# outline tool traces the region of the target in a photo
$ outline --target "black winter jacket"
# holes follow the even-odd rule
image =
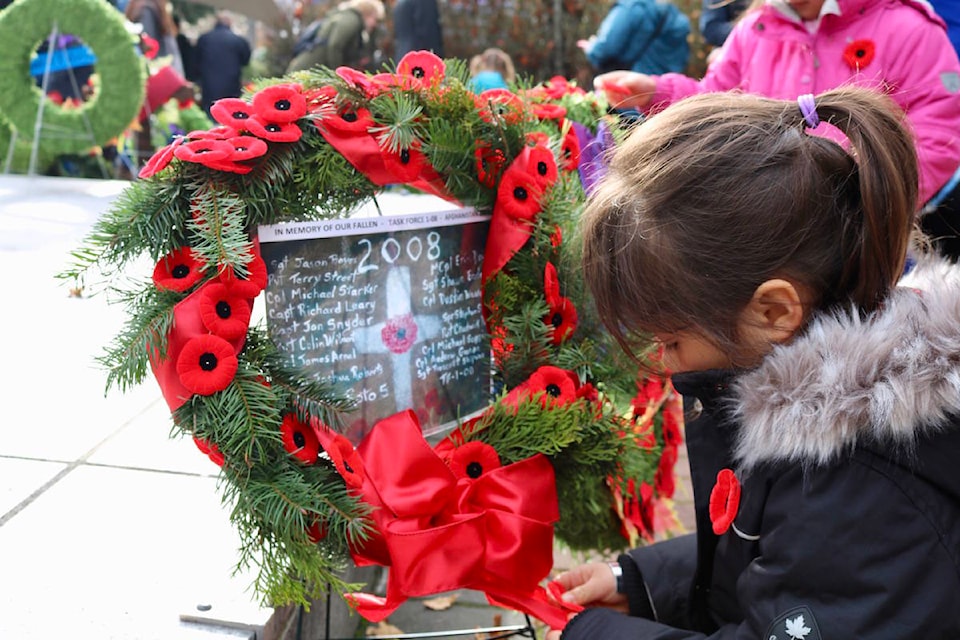
[[[725,640],[957,640],[960,633],[960,267],[932,263],[916,268],[903,284],[894,291],[882,310],[863,320],[855,311],[817,318],[800,338],[777,348],[756,369],[746,372],[705,372],[675,376],[674,384],[681,393],[698,397],[703,412],[689,417],[686,429],[698,533],[634,550],[620,557],[632,616],[591,608],[571,620],[562,639]],[[733,468],[743,490],[733,524],[722,536],[713,534],[708,504],[719,470]]]

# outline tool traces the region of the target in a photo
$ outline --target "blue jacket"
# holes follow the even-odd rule
[[[689,18],[672,4],[652,0],[619,0],[612,7],[601,24],[596,37],[585,52],[592,66],[599,70],[628,69],[648,74],[660,74],[670,72],[684,72],[689,56],[687,37],[690,31]]]

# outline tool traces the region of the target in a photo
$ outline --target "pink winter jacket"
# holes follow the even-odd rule
[[[805,93],[817,94],[847,83],[883,89],[905,110],[917,141],[920,170],[920,202],[927,202],[948,180],[960,165],[960,64],[941,21],[926,5],[908,0],[839,0],[841,15],[825,14],[816,32],[811,34],[798,19],[791,19],[769,4],[744,16],[727,38],[721,57],[713,63],[701,81],[678,74],[659,75],[651,106],[654,110],[696,93],[736,89],[775,98],[792,100]],[[845,50],[863,49],[864,39],[873,44],[872,61],[867,51],[859,72],[845,60]]]

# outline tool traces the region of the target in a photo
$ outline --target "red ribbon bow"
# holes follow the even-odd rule
[[[363,617],[374,622],[385,619],[409,597],[429,595],[462,588],[484,591],[491,602],[533,615],[555,628],[563,628],[569,612],[549,599],[539,583],[548,575],[553,563],[553,524],[559,517],[553,469],[547,458],[539,454],[521,461],[484,472],[479,478],[458,478],[423,438],[415,412],[406,410],[379,422],[358,448],[367,471],[361,491],[363,499],[375,507],[373,517],[377,531],[372,537],[351,551],[357,565],[377,564],[390,567],[386,599],[364,593],[346,594]]]

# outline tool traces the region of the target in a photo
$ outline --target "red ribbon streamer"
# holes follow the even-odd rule
[[[517,219],[507,214],[498,202],[494,207],[485,249],[481,280],[484,284],[504,267],[516,252],[520,250],[531,236],[533,227],[530,222]],[[527,171],[532,148],[527,146],[512,162],[508,170],[518,170]]]
[[[364,593],[346,594],[363,617],[375,622],[385,619],[409,597],[429,595],[464,588],[484,591],[489,600],[532,615],[555,628],[563,628],[569,612],[549,599],[539,583],[548,575],[553,563],[553,525],[559,518],[553,469],[547,458],[541,454],[485,473],[478,478],[458,479],[424,439],[415,412],[406,410],[379,422],[358,448],[367,472],[361,492],[363,499],[375,507],[373,517],[377,530],[373,537],[351,551],[357,565],[377,564],[390,567],[386,599]]]
[[[321,119],[317,128],[326,141],[361,173],[376,185],[383,186],[402,182],[387,169],[383,161],[380,147],[376,139],[367,132],[342,131],[331,127],[324,126]],[[447,191],[442,177],[431,167],[427,166],[416,180],[405,183],[421,191],[435,195],[460,206],[459,202]]]

